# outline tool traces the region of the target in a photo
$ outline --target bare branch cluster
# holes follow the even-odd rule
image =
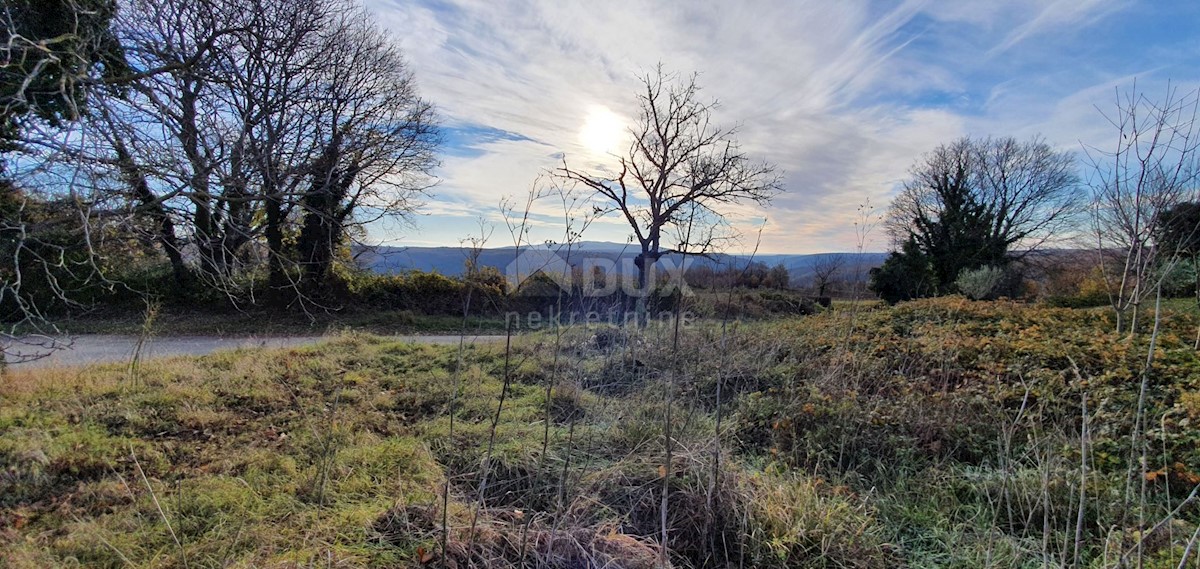
[[[1075,157],[1069,152],[1057,151],[1037,136],[1023,143],[1011,137],[988,139],[961,138],[924,156],[911,170],[911,177],[893,203],[885,224],[895,246],[906,239],[915,219],[938,219],[945,206],[935,188],[953,185],[962,186],[966,195],[981,208],[981,216],[989,220],[989,240],[1003,246],[1012,256],[1020,257],[1043,247],[1073,226],[1083,205],[1083,196],[1075,169]]]
[[[847,255],[839,254],[829,254],[820,256],[815,262],[813,266],[812,286],[818,297],[825,297],[828,290],[841,276],[847,262]]]
[[[630,132],[631,140],[627,151],[619,157],[619,170],[616,174],[582,172],[564,163],[557,174],[595,192],[600,201],[627,221],[641,249],[637,262],[640,286],[645,287],[645,267],[654,263],[664,254],[673,251],[702,254],[712,251],[722,235],[717,229],[724,220],[726,206],[747,202],[765,204],[781,189],[780,177],[773,165],[752,160],[736,141],[736,128],[722,128],[712,124],[712,115],[718,104],[702,101],[696,75],[684,79],[665,73],[660,65],[654,73],[641,78],[643,90],[638,96],[640,112]],[[676,243],[663,243],[664,232],[676,237]]]
[[[1088,148],[1088,157],[1092,172],[1089,184],[1092,195],[1092,229],[1111,303],[1118,316],[1118,331],[1136,331],[1139,308],[1142,302],[1156,290],[1164,273],[1162,264],[1172,265],[1179,257],[1180,251],[1166,251],[1156,245],[1155,236],[1163,224],[1165,215],[1180,204],[1200,199],[1197,186],[1200,133],[1197,117],[1200,112],[1200,91],[1181,92],[1177,87],[1169,87],[1163,99],[1155,100],[1138,91],[1135,85],[1130,91],[1116,93],[1115,111],[1104,116],[1116,130],[1115,145],[1110,149]]]
[[[417,97],[412,76],[397,48],[359,6],[339,0],[257,0],[249,11],[238,2],[210,0],[201,4],[172,0],[140,0],[121,23],[132,58],[145,68],[163,67],[174,61],[196,59],[195,65],[163,73],[135,86],[133,97],[114,102],[105,130],[115,142],[129,148],[136,170],[130,174],[148,179],[154,199],[141,201],[147,209],[166,208],[188,222],[201,276],[217,286],[234,278],[244,266],[258,267],[260,258],[266,256],[272,294],[284,289],[311,295],[323,285],[334,257],[356,227],[386,215],[406,215],[428,186],[436,138],[431,105]]]
[[[132,0],[107,14],[99,33],[82,28],[89,10],[106,0],[63,0],[68,16],[77,18],[79,29],[67,35],[115,42],[122,65],[108,65],[97,55],[76,49],[74,57],[101,63],[74,67],[71,82],[59,81],[57,93],[78,106],[69,113],[41,107],[23,110],[14,133],[16,151],[6,158],[4,199],[15,204],[4,220],[5,255],[47,261],[15,263],[17,273],[6,279],[5,321],[44,320],[29,291],[30,271],[38,269],[60,303],[79,298],[56,280],[66,269],[76,273],[71,282],[110,286],[99,269],[111,264],[111,251],[98,246],[100,237],[119,233],[142,248],[153,247],[170,262],[178,287],[223,291],[234,303],[257,300],[254,284],[265,273],[268,300],[305,305],[320,302],[332,268],[369,223],[384,217],[406,218],[431,185],[438,136],[433,106],[418,96],[412,73],[394,41],[352,0]],[[73,254],[52,256],[45,231],[24,214],[33,202],[74,207],[74,239],[57,245]],[[6,9],[8,59],[35,49],[18,34],[22,5]],[[6,76],[0,97],[6,113],[33,99],[31,89]],[[18,69],[32,86],[47,86],[46,65]],[[51,50],[44,56],[63,66],[64,58]]]

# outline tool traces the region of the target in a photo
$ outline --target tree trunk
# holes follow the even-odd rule
[[[647,257],[647,252],[644,251],[635,258],[634,262],[638,271],[637,276],[637,292],[635,300],[635,318],[638,328],[644,328],[647,324],[647,298],[648,294],[647,287],[647,269],[645,264]]]
[[[339,239],[336,237],[332,219],[324,211],[307,211],[297,245],[302,265],[302,279],[304,288],[307,293],[317,293],[326,282],[332,262],[334,250]],[[316,200],[323,205],[324,199]]]
[[[301,201],[305,214],[297,246],[302,269],[302,288],[309,294],[320,294],[327,283],[336,250],[340,245],[343,237],[342,224],[345,214],[340,209],[353,181],[354,164],[346,165],[345,169],[339,173],[339,155],[342,137],[335,135],[328,144],[323,156],[314,168],[312,185]]]
[[[283,239],[283,214],[282,201],[277,193],[272,192],[265,198],[266,220],[265,235],[268,248],[268,302],[280,306],[286,304],[287,296],[284,292],[289,283],[285,273],[282,256],[284,252]]]
[[[190,285],[190,274],[183,259],[175,231],[175,225],[163,206],[150,189],[144,175],[136,167],[128,150],[120,140],[116,140],[114,144],[118,159],[119,168],[137,199],[141,204],[138,209],[145,212],[155,223],[157,231],[156,240],[161,246],[171,265],[175,283],[183,290],[187,290]]]
[[[648,311],[648,300],[652,290],[650,279],[652,266],[658,261],[662,254],[653,246],[643,246],[642,252],[634,259],[635,265],[638,270],[637,293],[635,312],[639,328],[644,328],[648,323],[649,318]]]
[[[250,227],[253,213],[246,180],[243,174],[244,164],[244,149],[240,140],[232,150],[230,160],[230,176],[222,182],[227,205],[223,227],[220,232],[220,262],[222,266],[231,267],[235,266],[239,260],[238,252],[250,241]]]
[[[209,166],[200,148],[196,103],[198,96],[194,82],[187,80],[180,96],[180,142],[191,169],[188,184],[195,211],[194,217],[195,235],[201,266],[204,272],[217,279],[222,275],[216,245],[219,223],[219,216],[215,210],[208,176]]]

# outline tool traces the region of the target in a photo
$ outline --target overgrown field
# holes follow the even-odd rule
[[[815,316],[746,324],[706,322],[675,328],[659,323],[642,332],[579,326],[473,347],[403,345],[364,335],[346,335],[320,347],[269,352],[249,351],[86,369],[10,370],[0,383],[0,557],[8,567],[657,567],[665,529],[667,562],[676,567],[1196,567],[1200,470],[1200,359],[1193,347],[1198,317],[1166,312],[1159,335],[1117,336],[1107,313],[944,298],[876,308],[846,306]]]

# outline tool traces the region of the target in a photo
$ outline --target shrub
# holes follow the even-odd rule
[[[930,258],[925,255],[914,239],[910,239],[903,244],[902,250],[890,254],[882,266],[871,269],[870,274],[869,289],[879,295],[879,297],[890,304],[908,300],[936,295],[938,291],[938,283]]]
[[[985,266],[974,269],[965,269],[960,272],[955,282],[955,287],[964,295],[973,300],[993,300],[1002,295],[1004,286],[1009,278],[1007,272],[1004,268],[993,266]]]
[[[1184,259],[1174,264],[1163,280],[1163,294],[1170,297],[1193,297],[1196,293],[1196,284],[1198,280],[1196,263],[1191,259]]]
[[[1054,288],[1052,293],[1043,300],[1049,306],[1067,308],[1089,308],[1109,305],[1110,301],[1107,286],[1100,268],[1096,267],[1081,276],[1077,275],[1071,280],[1069,285],[1061,285]]]
[[[769,471],[747,479],[749,518],[747,557],[753,567],[835,567],[872,568],[901,566],[880,538],[880,529],[870,508],[846,486],[828,484],[823,479],[777,473]]]

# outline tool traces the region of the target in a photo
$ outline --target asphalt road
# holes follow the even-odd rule
[[[57,366],[71,366],[128,361],[134,352],[138,341],[137,336],[115,335],[81,335],[53,338],[62,348],[46,350],[47,343],[28,338],[23,342],[7,342],[4,347],[10,366],[22,368]],[[298,336],[228,337],[206,336],[165,336],[151,338],[143,348],[141,358],[146,359],[182,355],[203,355],[219,351],[243,348],[278,348],[311,345],[333,338],[329,336]],[[460,336],[442,335],[407,335],[388,338],[395,341],[425,344],[457,344]],[[467,343],[501,341],[504,336],[466,336]],[[33,359],[27,357],[47,353],[44,357]]]

